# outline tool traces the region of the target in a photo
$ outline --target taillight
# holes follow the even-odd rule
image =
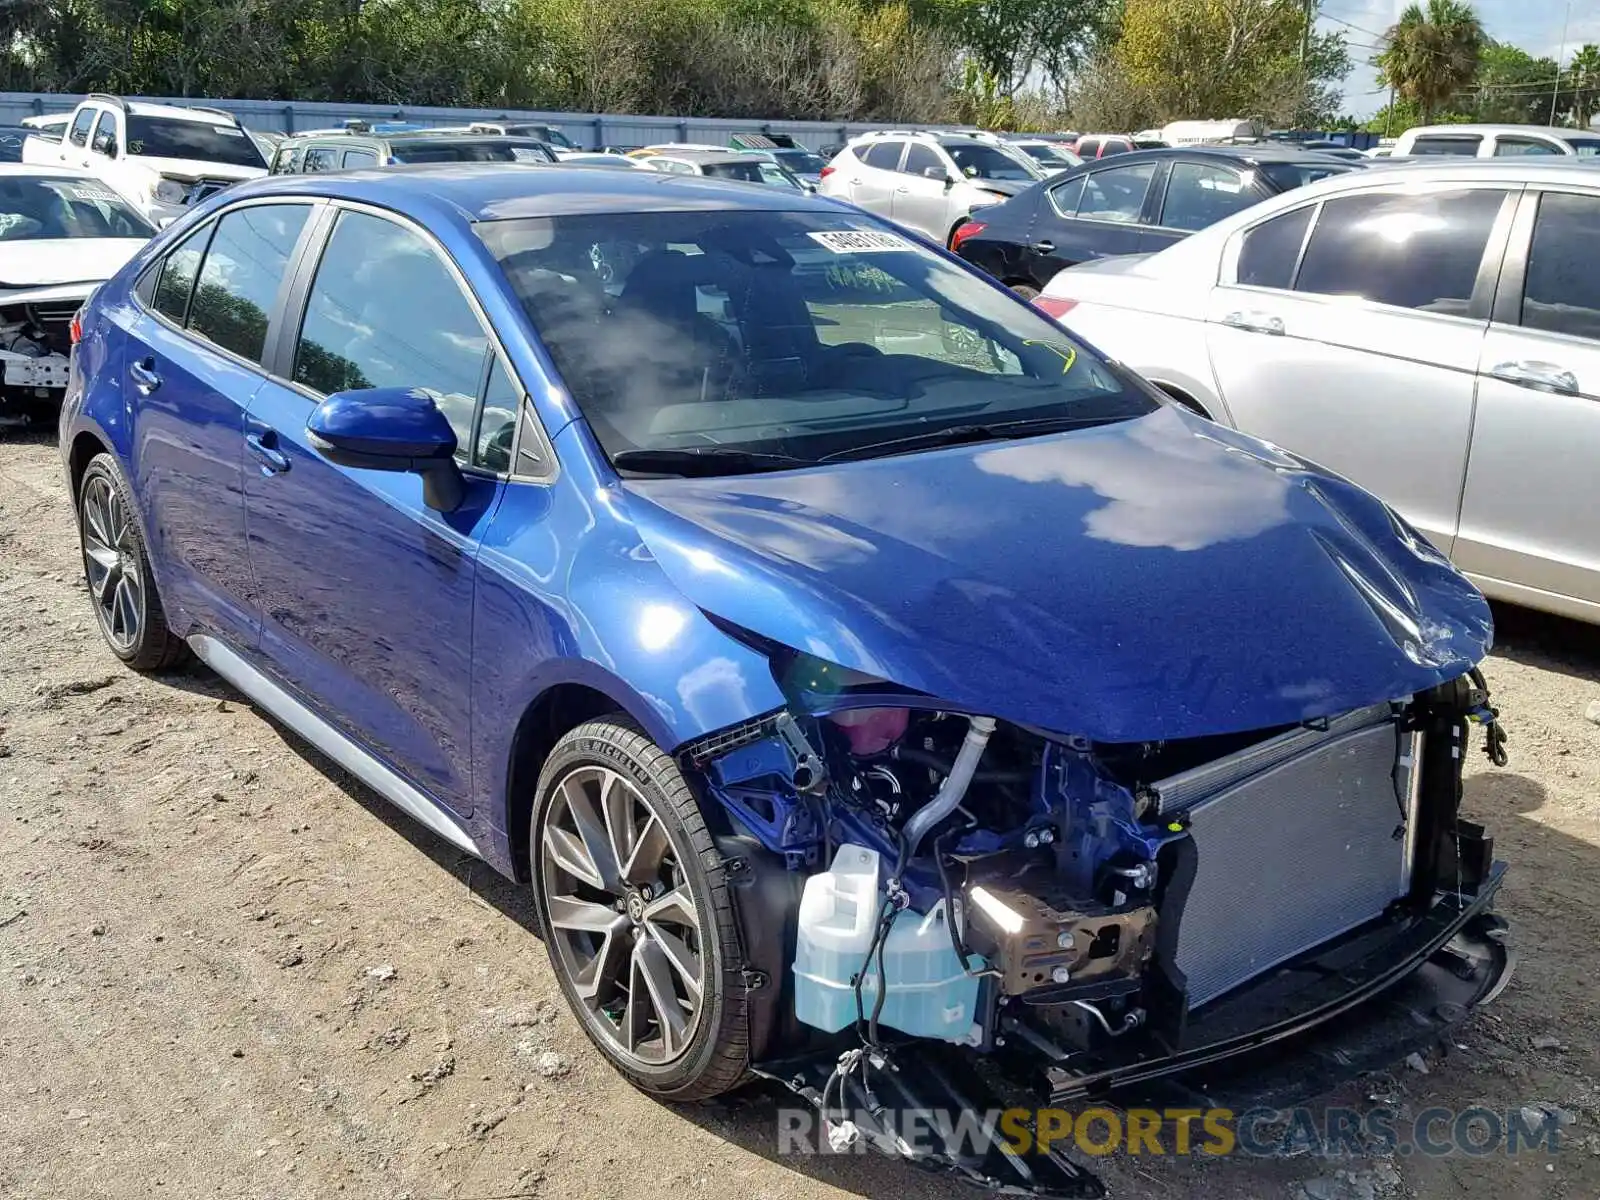
[[[969,238],[981,233],[987,228],[986,224],[978,221],[967,221],[958,226],[952,234],[949,247],[950,251],[956,251],[962,243]]]
[[[81,309],[73,315],[69,324],[69,334],[71,346],[79,344],[83,335],[82,313]]]
[[[835,172],[837,168],[831,165],[825,165],[819,173],[819,179],[825,179]]]
[[[1072,299],[1041,294],[1033,300],[1033,304],[1048,316],[1059,320],[1074,308],[1078,302]]]

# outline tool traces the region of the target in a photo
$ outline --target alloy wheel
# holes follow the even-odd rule
[[[144,604],[144,581],[141,568],[141,553],[130,515],[109,478],[95,474],[85,485],[82,501],[82,539],[86,578],[104,634],[119,651],[131,651],[139,638]]]
[[[703,924],[690,883],[659,812],[634,783],[609,768],[584,765],[567,772],[555,786],[543,826],[541,879],[552,945],[586,1021],[619,1053],[652,1067],[672,1063],[686,1051],[701,1020],[706,986]]]

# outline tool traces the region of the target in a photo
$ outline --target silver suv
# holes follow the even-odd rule
[[[986,133],[936,133],[901,131],[869,132],[849,143],[823,170],[818,192],[841,199],[921,233],[940,244],[948,245],[952,233],[975,209],[1006,200],[1047,175],[1043,169],[999,139]]]

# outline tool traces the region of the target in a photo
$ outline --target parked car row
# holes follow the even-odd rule
[[[192,653],[298,736],[461,851],[527,888],[558,986],[597,1052],[651,1095],[704,1100],[761,1076],[818,1105],[834,1146],[864,1139],[1014,1195],[1099,1195],[1098,1182],[1066,1157],[897,1135],[914,1112],[1000,1109],[1026,1091],[1062,1105],[1187,1074],[1172,1094],[1276,1108],[1437,1041],[1505,985],[1512,960],[1493,902],[1505,872],[1483,827],[1458,817],[1465,738],[1499,746],[1495,711],[1478,669],[1492,634],[1484,599],[1386,503],[1308,460],[1202,418],[924,237],[829,198],[690,173],[467,164],[400,170],[279,173],[208,197],[143,246],[80,312],[60,431],[90,607],[111,656],[156,672]],[[902,213],[944,240],[951,193],[1034,184],[1033,160],[982,138],[886,132],[853,145],[831,179],[925,183]],[[1297,403],[1305,380],[1282,376],[1279,399]],[[1432,237],[1413,213],[1394,233]]]

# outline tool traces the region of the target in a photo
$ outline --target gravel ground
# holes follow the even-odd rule
[[[0,1196],[22,1200],[101,1197],[428,1198],[605,1197],[688,1192],[709,1197],[974,1197],[971,1189],[885,1161],[779,1158],[773,1096],[757,1091],[711,1107],[665,1107],[632,1090],[605,1066],[562,1005],[522,893],[391,810],[200,667],[154,680],[123,671],[100,645],[80,579],[71,514],[52,441],[0,436],[0,1006]],[[1292,1198],[1600,1196],[1600,1005],[1593,919],[1600,906],[1600,729],[1584,712],[1600,695],[1600,631],[1511,609],[1501,613],[1501,647],[1486,669],[1511,729],[1510,766],[1497,772],[1473,753],[1467,808],[1498,835],[1498,852],[1514,866],[1502,900],[1522,956],[1516,979],[1493,1008],[1474,1017],[1443,1060],[1366,1081],[1343,1099],[1391,1098],[1404,1107],[1557,1105],[1568,1120],[1559,1155],[1247,1162],[1114,1159],[1097,1164],[1117,1195]]]

